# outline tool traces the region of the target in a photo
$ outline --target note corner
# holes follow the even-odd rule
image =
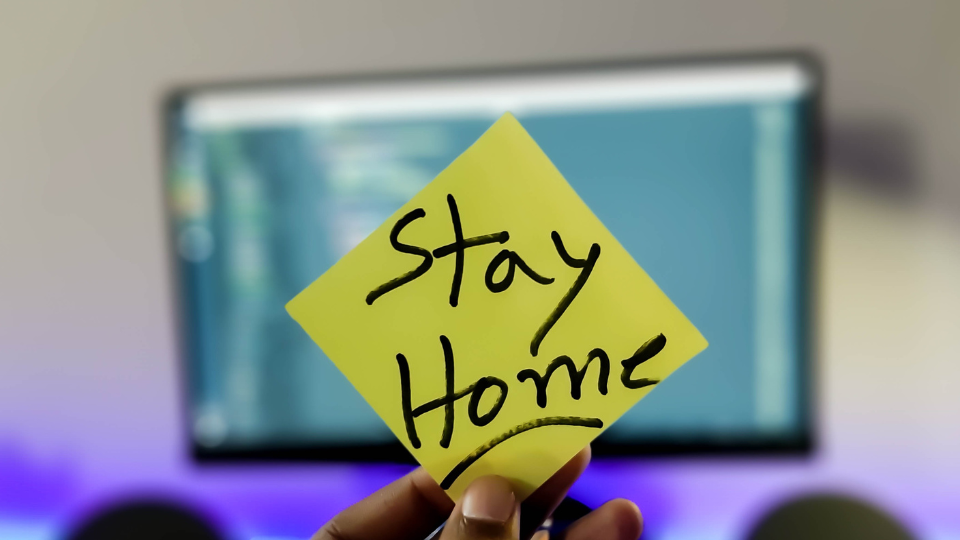
[[[697,342],[695,348],[694,356],[699,354],[706,350],[709,346],[709,342],[703,335],[703,334],[698,331],[697,334]]]
[[[287,302],[284,307],[288,315],[295,320],[299,320],[301,297],[302,293],[296,296]]]

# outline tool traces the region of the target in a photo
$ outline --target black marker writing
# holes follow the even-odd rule
[[[434,249],[433,256],[439,259],[455,252],[455,269],[452,281],[449,301],[451,306],[457,307],[463,272],[465,255],[465,249],[472,247],[493,243],[504,243],[509,239],[509,235],[506,231],[464,239],[459,213],[456,202],[452,194],[447,194],[447,200],[453,225],[455,239],[453,243]]]
[[[424,259],[417,268],[387,282],[370,292],[366,298],[366,304],[371,305],[379,297],[421,276],[429,270],[433,261],[429,250],[422,248],[401,243],[398,239],[399,233],[409,224],[417,219],[425,217],[426,213],[421,207],[408,213],[395,224],[390,235],[390,243],[397,252],[420,255]]]
[[[425,217],[425,211],[421,208],[415,209],[404,216],[394,225],[390,237],[391,246],[398,252],[419,255],[424,259],[417,268],[387,282],[370,292],[366,298],[366,304],[371,305],[379,297],[422,276],[431,268],[434,258],[442,258],[455,253],[455,268],[451,285],[450,306],[457,307],[464,266],[465,250],[469,248],[494,243],[505,243],[510,239],[507,231],[492,234],[476,236],[464,239],[458,208],[454,197],[448,193],[447,200],[451,216],[455,239],[452,243],[436,248],[432,253],[427,249],[402,243],[398,239],[400,232],[408,225],[417,219]],[[529,268],[525,264],[520,268],[526,272]]]
[[[476,449],[458,463],[444,478],[440,483],[440,487],[446,490],[450,488],[453,484],[468,468],[485,454],[498,445],[516,436],[534,429],[552,426],[570,426],[600,429],[605,424],[598,418],[571,417],[547,417],[534,420],[517,425],[506,432],[488,441]]]
[[[542,276],[530,268],[526,263],[516,252],[509,250],[502,250],[492,259],[487,268],[485,275],[485,283],[487,287],[491,292],[498,293],[507,290],[512,283],[514,278],[516,268],[520,268],[521,271],[534,281],[540,284],[545,285],[553,283],[555,279]],[[508,263],[506,274],[503,279],[498,282],[494,280],[496,272],[504,262]]]
[[[562,366],[566,368],[569,376],[571,391],[571,397],[578,401],[581,396],[581,387],[590,363],[595,359],[599,359],[600,363],[598,382],[598,390],[602,395],[606,395],[610,368],[610,362],[608,356],[602,349],[596,348],[589,353],[587,361],[581,369],[577,370],[572,359],[567,356],[560,356],[556,358],[547,366],[546,370],[542,376],[534,369],[524,369],[518,373],[517,378],[521,383],[528,379],[533,380],[537,390],[537,403],[540,408],[545,408],[547,404],[547,387],[554,372]]]
[[[404,355],[398,353],[396,357],[398,363],[401,385],[401,406],[408,438],[414,448],[421,448],[421,443],[417,434],[411,403],[411,390],[409,365]]]
[[[444,407],[444,426],[439,443],[442,448],[449,448],[453,433],[455,417],[454,405],[456,401],[472,393],[468,408],[468,414],[472,422],[478,426],[484,426],[491,422],[499,412],[506,400],[508,388],[505,382],[495,377],[484,377],[473,384],[459,391],[454,391],[454,356],[452,346],[448,338],[441,334],[440,340],[444,358],[445,394],[413,409],[412,405],[410,371],[406,357],[402,354],[396,355],[400,375],[401,391],[401,405],[406,431],[413,448],[420,448],[421,443],[416,431],[415,418],[440,407]],[[500,394],[491,410],[481,415],[478,410],[483,391],[495,386],[500,390]]]
[[[574,258],[567,253],[559,233],[552,231],[551,236],[557,251],[564,263],[573,268],[578,268],[582,270],[574,283],[563,297],[558,305],[537,331],[530,345],[530,354],[536,358],[541,343],[548,333],[564,313],[582,289],[594,268],[600,255],[600,245],[595,243],[591,246],[586,259]]]
[[[632,379],[633,370],[662,351],[666,344],[666,337],[662,334],[659,335],[647,341],[629,358],[621,361],[623,368],[621,375],[621,382],[624,387],[631,389],[638,389],[658,383],[659,381],[655,379],[644,378],[640,379]]]
[[[399,252],[421,256],[423,260],[418,267],[377,287],[366,296],[368,306],[381,296],[424,275],[432,266],[434,260],[455,254],[455,264],[448,303],[453,307],[458,306],[467,249],[490,244],[507,242],[510,237],[507,231],[465,238],[457,204],[452,194],[448,194],[447,199],[454,235],[454,241],[430,251],[424,248],[399,242],[399,234],[410,223],[426,215],[424,209],[416,209],[403,216],[393,227],[390,237],[391,246]],[[599,258],[601,249],[599,244],[593,243],[585,259],[573,258],[567,251],[558,232],[552,231],[551,237],[557,252],[563,262],[569,267],[580,269],[579,275],[555,308],[537,330],[530,344],[530,355],[538,356],[540,344],[577,296],[588,280]],[[512,285],[518,268],[531,280],[542,285],[554,284],[554,278],[544,276],[532,269],[517,252],[504,248],[488,263],[484,278],[487,289],[494,293],[504,292]],[[499,280],[496,274],[505,263],[506,268],[504,276]]]
[[[444,361],[444,395],[416,407],[412,407],[410,369],[406,357],[402,354],[396,355],[400,375],[401,397],[401,408],[408,438],[415,449],[422,447],[417,433],[415,421],[419,416],[439,408],[444,407],[444,424],[439,443],[442,448],[449,448],[454,429],[455,415],[455,402],[469,395],[468,417],[475,426],[482,427],[491,423],[501,411],[507,399],[509,387],[505,381],[496,377],[483,377],[467,387],[455,391],[454,374],[455,364],[453,347],[449,339],[441,334],[440,340]],[[546,408],[548,384],[555,372],[563,366],[569,374],[571,397],[578,401],[582,393],[582,385],[589,367],[594,360],[599,360],[597,391],[602,395],[607,395],[610,372],[610,359],[602,348],[595,348],[588,353],[587,360],[582,368],[577,369],[572,359],[567,356],[559,356],[550,363],[542,375],[534,369],[523,369],[517,375],[517,380],[522,383],[529,379],[533,380],[536,389],[537,403],[540,408]],[[633,379],[633,373],[636,368],[662,351],[667,343],[663,333],[645,342],[630,358],[621,361],[622,369],[620,380],[626,389],[637,389],[659,383],[656,379]],[[496,400],[487,412],[481,414],[479,410],[484,393],[496,387],[498,394]]]
[[[412,401],[412,388],[410,367],[406,357],[399,352],[396,357],[399,372],[401,408],[407,436],[413,449],[423,446],[416,429],[416,418],[442,407],[444,412],[443,426],[438,444],[449,449],[454,432],[456,402],[468,396],[467,417],[474,426],[483,427],[494,421],[505,405],[509,392],[508,383],[494,376],[481,377],[472,384],[459,390],[455,389],[455,359],[451,341],[444,335],[440,335],[444,372],[443,395],[414,407]],[[431,250],[400,242],[399,236],[406,226],[427,215],[421,207],[411,211],[397,221],[390,233],[390,244],[397,252],[419,256],[423,259],[416,268],[386,282],[367,294],[366,303],[370,306],[381,296],[415,280],[430,270],[435,259],[455,255],[455,263],[448,304],[457,308],[462,284],[466,249],[495,243],[504,244],[511,238],[507,231],[465,238],[457,203],[452,194],[447,194],[447,200],[454,236],[453,242]],[[556,356],[546,367],[542,374],[537,369],[522,369],[516,374],[519,384],[532,379],[536,392],[536,403],[541,408],[547,408],[549,383],[556,371],[564,368],[569,378],[571,399],[581,399],[583,384],[590,365],[597,361],[597,389],[600,395],[608,395],[611,364],[608,354],[602,348],[595,348],[587,354],[586,362],[578,369],[574,361],[567,355]],[[556,306],[535,333],[529,347],[530,356],[536,357],[543,341],[579,294],[589,279],[600,257],[601,247],[596,243],[591,244],[586,257],[581,259],[569,254],[559,233],[554,230],[550,235],[558,255],[567,267],[579,270],[579,274]],[[469,467],[497,445],[530,430],[552,426],[568,426],[600,429],[605,424],[598,418],[572,416],[550,416],[524,422],[487,441],[461,460],[441,481],[441,487],[448,489]],[[484,282],[487,289],[495,294],[507,291],[513,283],[518,269],[532,281],[541,285],[551,285],[556,279],[539,274],[515,251],[503,248],[487,265]],[[658,379],[634,377],[635,371],[643,364],[657,355],[666,347],[667,339],[662,333],[642,344],[629,358],[621,361],[620,381],[623,387],[630,390],[648,387],[659,383]],[[481,412],[483,397],[489,391],[496,391],[496,397],[485,412]],[[505,270],[501,278],[496,277],[505,264]]]
[[[508,388],[507,384],[502,380],[495,377],[484,377],[475,384],[468,407],[468,415],[472,423],[479,427],[487,425],[494,419],[501,409],[506,399]],[[495,386],[499,389],[499,394],[497,400],[488,412],[481,415],[477,412],[484,392],[489,388]]]

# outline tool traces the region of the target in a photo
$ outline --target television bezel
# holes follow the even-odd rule
[[[808,156],[803,172],[800,215],[802,237],[798,247],[801,270],[798,327],[800,337],[798,393],[801,428],[794,437],[697,437],[668,440],[641,438],[627,443],[606,441],[602,436],[592,443],[593,456],[637,456],[660,457],[687,456],[771,456],[804,457],[814,453],[816,436],[815,375],[816,340],[814,318],[818,286],[815,271],[821,189],[823,67],[816,55],[806,51],[779,52],[652,58],[626,60],[452,69],[345,74],[298,78],[197,83],[180,85],[167,93],[161,106],[162,137],[164,144],[162,190],[166,203],[168,256],[172,280],[179,358],[182,416],[192,458],[199,463],[262,462],[385,462],[414,463],[412,456],[399,442],[369,445],[274,445],[251,448],[210,448],[199,445],[193,435],[189,373],[192,360],[186,337],[191,331],[185,317],[184,284],[176,251],[173,217],[167,192],[178,119],[188,101],[197,93],[310,88],[409,81],[467,80],[550,74],[585,74],[628,69],[747,67],[751,65],[791,64],[801,69],[809,81],[801,131]]]

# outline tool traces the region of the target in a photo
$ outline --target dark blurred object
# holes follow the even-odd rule
[[[565,497],[555,510],[552,516],[552,525],[551,530],[556,531],[561,531],[565,529],[581,518],[589,514],[592,510],[589,506],[577,500],[570,497]]]
[[[874,540],[914,540],[914,536],[907,531],[905,527],[884,511],[865,502],[844,496],[824,494],[820,495],[809,495],[784,503],[766,515],[748,536],[748,540],[806,540],[810,539],[827,540],[869,539]]]
[[[68,540],[220,540],[222,536],[209,524],[194,512],[178,504],[163,501],[149,500],[140,500],[120,504],[108,508],[91,517],[68,536]]]
[[[855,181],[876,192],[902,198],[916,197],[921,188],[914,138],[905,125],[892,120],[869,119],[840,121],[830,124],[827,133],[827,156],[829,169]]]
[[[556,508],[548,521],[542,524],[543,528],[553,532],[562,531],[581,518],[589,514],[592,509],[583,503],[570,497],[565,497]],[[528,516],[521,511],[521,531],[531,531],[541,526],[539,522],[532,522],[526,517],[535,518],[536,516]]]

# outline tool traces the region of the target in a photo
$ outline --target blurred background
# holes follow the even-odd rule
[[[408,470],[403,464],[196,462],[189,451],[198,444],[195,412],[181,382],[178,305],[184,295],[169,272],[174,254],[167,244],[164,123],[163,100],[172,88],[191,84],[357,74],[602,62],[801,49],[815,53],[825,67],[822,183],[818,217],[806,233],[815,234],[815,378],[810,392],[816,412],[813,452],[603,458],[596,461],[570,494],[591,506],[617,496],[635,499],[647,518],[646,538],[695,539],[760,538],[765,517],[790,499],[822,493],[842,511],[803,508],[851,521],[866,511],[836,497],[851,497],[884,510],[916,539],[960,539],[960,430],[957,425],[960,346],[954,338],[960,325],[960,151],[960,6],[952,2],[497,2],[170,2],[142,3],[95,1],[40,3],[0,0],[0,539],[64,539],[101,511],[125,501],[168,501],[197,515],[224,538],[304,538],[344,507]],[[239,163],[236,147],[252,152],[281,151],[291,146],[269,141],[244,146],[242,133],[214,146],[222,163]],[[355,175],[364,155],[350,152],[349,134],[321,132],[334,153]],[[583,194],[575,179],[579,162],[556,163],[593,207],[610,193]],[[410,183],[449,159],[439,152]],[[348,220],[347,239],[370,224]],[[467,143],[483,130],[472,126],[459,132]],[[667,266],[651,273],[659,281],[673,279]],[[671,296],[686,294],[682,285],[664,285]],[[216,421],[206,420],[204,433],[217,435]],[[268,418],[292,418],[281,408]],[[143,515],[164,515],[141,504]]]

